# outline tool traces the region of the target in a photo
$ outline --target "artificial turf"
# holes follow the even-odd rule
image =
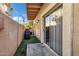
[[[23,39],[23,40],[20,45],[17,49],[16,54],[15,52],[15,56],[27,56],[27,44],[29,44],[33,43],[31,44],[36,43],[40,43],[40,39],[39,41],[38,38],[34,36],[33,36],[29,39]]]

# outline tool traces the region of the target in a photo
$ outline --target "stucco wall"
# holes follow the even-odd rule
[[[3,14],[0,14],[0,21],[1,19],[2,17],[3,21],[3,26],[4,24],[3,29],[0,30],[0,55],[15,55],[13,54],[17,51],[16,50],[23,38],[24,27],[20,25],[14,21],[9,17]],[[1,23],[2,22],[0,22],[0,23]],[[1,26],[1,25],[0,24],[0,26]],[[18,30],[19,30],[19,31],[18,32]]]
[[[63,4],[63,26],[62,24],[63,28],[62,26],[63,31],[62,40],[63,38],[62,43],[62,52],[64,56],[68,56],[72,55],[72,31],[73,23],[72,25],[73,19],[73,4],[71,3],[67,3]]]
[[[73,7],[74,11],[74,17],[73,26],[74,24],[73,33],[74,33],[73,36],[73,55],[79,56],[79,3],[76,3],[76,5],[75,3]]]

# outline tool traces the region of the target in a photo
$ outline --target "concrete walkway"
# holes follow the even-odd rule
[[[44,45],[40,43],[36,43],[34,44],[28,44],[27,47],[27,56],[54,56],[54,54],[52,55]]]

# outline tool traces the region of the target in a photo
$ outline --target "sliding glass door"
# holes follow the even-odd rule
[[[62,7],[61,7],[57,9],[53,12],[50,13],[52,14],[50,14],[47,16],[46,16],[44,20],[45,20],[45,42],[50,48],[54,50],[57,54],[62,55]]]

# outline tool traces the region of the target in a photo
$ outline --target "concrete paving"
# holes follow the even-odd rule
[[[27,47],[27,56],[54,56],[54,54],[52,55],[44,45],[40,43],[36,43],[34,44],[28,44]]]

